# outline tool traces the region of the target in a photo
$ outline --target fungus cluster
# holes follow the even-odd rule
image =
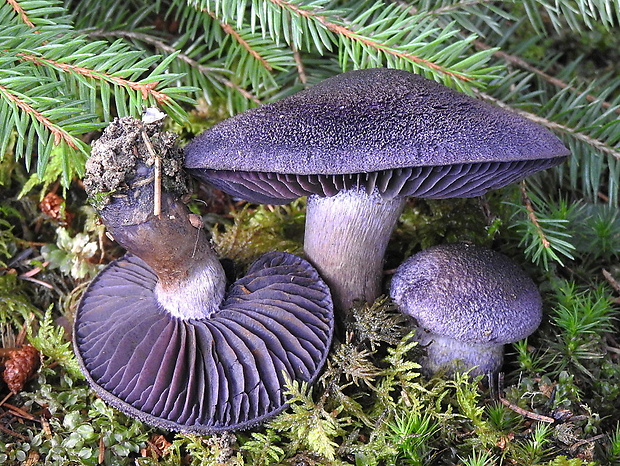
[[[99,212],[109,231],[128,254],[111,263],[93,280],[79,304],[74,327],[74,344],[79,363],[90,384],[103,399],[121,411],[156,426],[184,432],[202,433],[245,428],[256,424],[282,410],[286,406],[285,387],[287,380],[312,382],[318,375],[326,359],[333,332],[333,316],[330,292],[313,267],[305,260],[287,253],[273,252],[262,256],[250,267],[245,276],[226,288],[224,271],[211,247],[204,231],[191,223],[188,210],[177,193],[164,189],[160,199],[156,199],[154,164],[144,140],[145,135],[158,153],[174,161],[178,154],[171,137],[159,131],[157,125],[147,125],[129,117],[114,121],[95,144],[87,168],[86,184],[91,194],[114,190],[99,204]],[[179,186],[164,173],[163,186]],[[159,214],[153,213],[158,202]]]
[[[288,379],[313,382],[325,363],[333,332],[333,307],[346,312],[357,298],[371,302],[381,293],[383,258],[391,234],[408,196],[439,199],[477,196],[563,162],[569,152],[553,134],[530,121],[409,72],[380,68],[346,72],[284,99],[229,118],[197,136],[182,152],[174,147],[174,138],[159,131],[159,124],[127,119],[117,119],[94,145],[85,182],[91,196],[100,196],[99,212],[110,233],[128,254],[108,265],[92,283],[80,303],[74,328],[74,346],[85,375],[100,396],[118,409],[154,425],[185,432],[201,433],[244,428],[262,421],[283,409],[287,401],[282,389]],[[392,298],[424,328],[418,339],[429,346],[429,367],[433,370],[458,358],[484,372],[496,370],[501,361],[501,344],[527,336],[540,322],[540,298],[532,282],[506,258],[470,245],[452,245],[428,250],[402,264],[392,283]],[[284,204],[300,196],[308,196],[304,251],[309,261],[281,252],[268,253],[251,266],[246,275],[227,288],[223,270],[203,230],[192,225],[188,209],[181,201],[185,180],[181,160],[193,176],[245,200],[259,203]],[[163,174],[163,191],[159,192],[159,155],[168,159]],[[501,273],[508,274],[514,283],[496,281]],[[513,325],[506,335],[499,327],[509,322]],[[523,313],[529,319],[514,326]]]

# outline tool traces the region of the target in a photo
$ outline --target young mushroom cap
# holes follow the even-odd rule
[[[542,316],[542,302],[540,294],[535,284],[516,263],[504,255],[484,247],[466,243],[453,243],[430,247],[414,255],[400,265],[392,279],[390,294],[402,312],[415,318],[418,325],[417,337],[420,342],[428,345],[425,366],[431,373],[443,368],[454,369],[460,362],[465,370],[476,367],[471,374],[494,372],[501,366],[503,355],[503,345],[528,337],[539,326]]]
[[[248,111],[223,121],[204,132],[185,147],[185,164],[191,174],[236,196],[253,202],[279,204],[288,202],[300,196],[309,196],[305,245],[306,254],[331,287],[337,307],[349,307],[354,298],[375,299],[380,290],[382,260],[388,240],[407,196],[430,198],[474,197],[563,162],[569,153],[559,139],[546,129],[516,114],[478,100],[421,76],[401,70],[377,68],[352,71],[333,77],[289,97]],[[360,232],[370,239],[360,242]],[[373,215],[379,211],[383,212],[377,221]]]
[[[252,427],[286,408],[286,383],[290,380],[313,382],[318,376],[326,360],[333,333],[333,307],[329,290],[316,271],[306,260],[290,254],[278,252],[266,253],[250,267],[246,275],[225,289],[224,273],[203,231],[191,224],[187,207],[172,193],[162,191],[160,215],[153,214],[153,169],[140,160],[127,178],[122,177],[110,200],[99,208],[102,218],[119,243],[128,250],[128,254],[112,262],[93,280],[80,301],[74,325],[74,347],[81,367],[89,383],[102,399],[129,415],[155,426],[188,433],[208,433]],[[93,147],[94,159],[106,151],[123,163],[123,154],[144,153],[140,123],[132,119],[119,119],[104,136],[105,144]],[[155,143],[161,134],[148,126],[145,130]],[[107,172],[90,163],[91,176]],[[172,149],[164,144],[158,148],[164,152]]]

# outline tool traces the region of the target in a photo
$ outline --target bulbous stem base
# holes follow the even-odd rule
[[[503,361],[504,345],[479,344],[460,341],[420,329],[417,329],[415,336],[420,345],[425,346],[427,354],[422,360],[423,370],[430,374],[440,371],[444,371],[449,375],[459,372],[471,371],[468,374],[472,377],[489,373],[496,373],[500,368]]]

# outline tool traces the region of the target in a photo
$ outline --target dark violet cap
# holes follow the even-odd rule
[[[185,147],[185,164],[192,174],[240,197],[256,202],[284,203],[301,196],[313,194],[332,196],[342,189],[378,190],[383,197],[413,196],[434,198],[473,197],[523,178],[532,173],[561,163],[569,153],[560,140],[548,130],[516,114],[465,95],[436,82],[403,70],[375,68],[347,72],[333,77],[289,97],[245,112],[223,121],[202,133]]]
[[[264,255],[252,265],[247,274],[231,286],[219,311],[207,320],[183,320],[171,316],[158,305],[154,293],[157,276],[139,257],[128,255],[113,262],[93,281],[80,302],[74,329],[74,344],[79,362],[89,382],[102,399],[123,412],[155,426],[188,433],[207,433],[248,428],[280,412],[286,405],[285,386],[287,379],[311,382],[316,379],[326,360],[332,337],[334,320],[329,290],[309,263],[291,254],[276,252]]]
[[[412,256],[399,267],[393,277],[390,294],[402,312],[415,317],[419,326],[434,333],[457,340],[480,344],[492,344],[501,345],[517,341],[528,336],[539,326],[542,316],[542,300],[536,285],[517,264],[504,255],[484,247],[466,243],[453,243],[430,247]]]

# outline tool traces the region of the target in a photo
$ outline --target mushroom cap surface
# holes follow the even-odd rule
[[[466,243],[453,243],[430,247],[412,256],[399,266],[392,280],[390,294],[402,312],[415,317],[419,326],[433,333],[461,341],[467,341],[478,344],[492,344],[501,345],[519,340],[529,335],[539,326],[542,316],[542,302],[540,294],[535,284],[516,263],[504,255],[484,247]]]
[[[188,433],[207,433],[248,428],[276,414],[286,407],[285,386],[286,378],[311,382],[317,378],[326,360],[333,333],[333,310],[329,291],[309,262],[291,254],[275,252],[264,255],[251,266],[246,276],[232,284],[219,311],[209,319],[184,320],[173,317],[157,303],[154,293],[157,277],[149,266],[136,256],[129,254],[111,263],[93,281],[80,302],[74,328],[74,345],[80,365],[90,384],[102,399],[121,411],[155,426]]]
[[[312,194],[331,196],[341,189],[360,188],[371,192],[376,188],[386,198],[409,195],[438,198],[476,196],[562,162],[569,153],[559,139],[546,129],[516,114],[465,95],[436,82],[403,70],[375,68],[347,72],[333,77],[284,99],[255,108],[218,123],[198,136],[185,147],[185,164],[192,174],[221,188],[252,201],[287,202],[297,197]]]

